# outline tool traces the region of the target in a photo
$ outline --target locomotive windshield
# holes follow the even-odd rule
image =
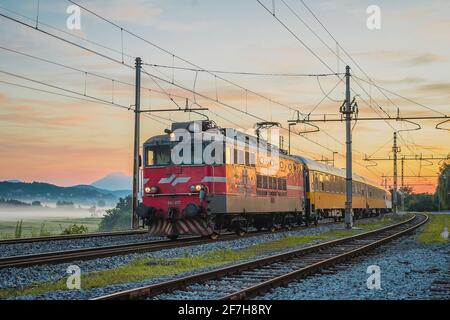
[[[170,159],[171,153],[170,148],[167,144],[167,146],[161,146],[149,147],[146,149],[146,153],[145,162],[146,166],[156,166],[169,165],[170,163]]]

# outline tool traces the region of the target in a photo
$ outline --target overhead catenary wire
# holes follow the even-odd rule
[[[51,87],[51,88],[78,95],[90,98],[96,100],[100,102],[106,103],[119,108],[130,110],[132,110],[131,106],[127,106],[116,103],[93,96],[85,94],[69,89],[47,83],[21,75],[3,70],[0,70],[0,74],[1,73],[17,78],[35,83],[45,86]]]
[[[116,106],[112,103],[103,101],[93,100],[89,100],[91,99],[81,97],[68,95],[66,94],[55,92],[38,88],[28,86],[16,83],[0,80],[0,84],[1,83],[12,86],[39,92],[52,95],[68,98],[77,100],[96,104],[100,104],[110,106]],[[150,118],[151,119],[156,122],[165,125],[167,125],[156,119]],[[162,117],[156,116],[157,118],[161,118]]]
[[[448,115],[444,113],[436,110],[430,107],[406,97],[399,94],[383,87],[377,84],[373,83],[371,83],[371,84],[376,87],[383,91],[385,91],[389,93],[407,101],[421,107],[428,109],[428,110],[441,115],[445,116]],[[356,76],[352,76],[355,78],[361,81],[366,83],[370,83],[369,81],[366,80]]]
[[[270,99],[269,99],[269,101],[274,101]],[[73,2],[72,0],[71,2]],[[116,60],[117,60],[117,59],[116,58]]]
[[[365,72],[339,43],[336,39],[323,24],[317,16],[312,11],[306,4],[303,0],[300,0],[303,4],[314,17],[327,32],[331,37],[344,52],[357,66],[365,75],[371,82],[369,83],[376,85],[370,77]],[[284,0],[281,0],[296,17],[299,20],[329,49],[338,59],[346,63],[333,49],[329,47],[317,33],[302,19],[300,17]],[[380,106],[376,100],[372,98],[371,94],[367,92],[363,86],[359,84],[359,82],[354,79],[356,84],[370,97],[371,101],[373,100],[381,111],[387,115],[390,119],[391,116]],[[288,26],[283,23],[278,17],[275,17],[289,32],[295,36],[295,38],[299,39]],[[411,150],[408,144],[405,142],[403,136],[399,135],[400,139],[404,142],[407,148]],[[385,121],[387,125],[391,127],[393,131],[397,131],[389,122]],[[308,50],[312,50],[302,41],[300,41]],[[373,108],[371,103],[366,103],[366,104],[378,114]],[[395,105],[395,103],[388,97],[382,92],[388,100]],[[332,71],[330,67],[325,63],[325,66],[331,71]],[[258,0],[256,0],[264,7],[266,7]],[[323,63],[323,59],[319,59],[322,63]],[[399,110],[398,105],[396,110]],[[353,74],[351,78],[354,78]]]
[[[59,36],[46,31],[39,28],[36,28],[24,22],[0,13],[0,16],[7,19],[18,23],[29,28],[31,28],[40,32],[47,35],[71,45],[72,45],[89,52],[116,63],[126,66],[130,68],[134,68],[134,66],[124,63],[116,59],[106,55],[97,51],[76,43],[67,39],[63,38]]]
[[[188,60],[179,56],[174,53],[135,33],[127,29],[108,19],[94,11],[72,0],[65,0],[78,6],[84,10],[104,21],[119,29],[122,28],[124,32],[154,47],[175,59],[179,60],[185,63],[190,65],[195,68],[200,69],[214,77],[214,75],[218,79],[243,90],[248,90],[248,92],[265,100],[270,101],[280,106],[282,106],[291,110],[299,111],[298,109],[270,98],[269,98],[262,94],[244,87],[239,84],[207,70]],[[334,72],[333,70],[330,71]]]
[[[36,29],[43,33],[65,42],[76,46],[80,48],[101,56],[115,62],[129,67],[134,69],[134,66],[124,63],[114,58],[113,58],[89,48],[77,44],[71,41],[50,33],[40,29]],[[223,78],[224,77],[217,76],[217,78],[239,87],[244,90],[272,102],[277,104],[288,108],[292,110],[298,110],[274,100],[266,97],[253,91],[243,87],[233,82]],[[162,48],[135,34],[124,28],[123,27],[123,31],[128,33],[160,49],[169,54],[171,54],[178,59],[199,68],[198,66]],[[1,14],[1,16],[31,28],[31,26],[23,22],[5,15]],[[88,10],[84,7],[80,6],[84,9],[94,14],[99,17],[101,17],[92,11]],[[118,25],[108,21],[114,25],[120,28]],[[328,150],[332,150],[329,147],[324,147]],[[73,1],[69,1],[74,4],[79,5]],[[306,136],[305,139],[310,140]],[[100,18],[106,21],[103,17]],[[321,144],[315,143],[317,144],[322,146]]]
[[[190,68],[186,67],[172,66],[163,65],[150,63],[143,63],[143,65],[147,65],[152,67],[159,68],[171,69],[189,71],[193,72],[216,73],[223,74],[240,75],[257,76],[290,77],[325,77],[330,76],[343,75],[343,73],[320,73],[316,74],[312,73],[269,73],[259,72],[237,71],[216,70],[206,69]]]
[[[134,60],[136,58],[135,57],[131,55],[116,49],[110,47],[99,43],[95,41],[85,38],[76,34],[71,33],[64,30],[48,24],[42,21],[40,21],[39,25],[66,35],[75,38],[93,45],[121,55],[123,54],[126,57]],[[16,11],[0,6],[0,9],[13,14],[17,16],[25,19],[31,22],[32,22],[36,21],[34,19],[20,13]],[[32,28],[35,29],[40,29],[38,28]]]

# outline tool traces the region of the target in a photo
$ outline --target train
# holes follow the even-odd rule
[[[163,134],[151,137],[143,144],[142,198],[137,208],[137,214],[143,225],[147,226],[150,234],[175,239],[179,236],[185,234],[208,236],[214,239],[224,232],[233,232],[242,236],[251,229],[275,231],[280,228],[288,229],[301,224],[316,224],[323,219],[341,220],[344,216],[346,196],[345,171],[322,162],[291,154],[262,137],[259,130],[254,134],[231,128],[221,128],[211,120],[175,122]],[[360,175],[353,175],[353,214],[355,218],[379,215],[392,211],[391,193]]]

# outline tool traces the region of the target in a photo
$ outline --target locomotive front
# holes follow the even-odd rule
[[[207,194],[211,192],[221,193],[225,191],[225,167],[208,159],[221,151],[220,144],[211,142],[211,137],[221,132],[211,121],[200,121],[198,122],[173,123],[171,130],[165,130],[166,134],[155,136],[147,140],[144,145],[143,194],[142,201],[137,209],[138,215],[149,228],[150,234],[175,238],[182,234],[212,235],[214,229],[214,224],[208,213],[206,202]],[[204,143],[209,140],[209,144]]]

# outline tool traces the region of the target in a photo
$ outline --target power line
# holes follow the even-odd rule
[[[324,61],[303,41],[282,21],[278,18],[278,16],[271,12],[260,0],[256,0],[260,5],[278,21],[286,30],[304,46],[307,50],[327,67],[331,72],[334,72],[330,66]]]
[[[144,70],[143,69],[143,73],[151,77],[172,85],[177,87],[183,90],[190,92],[208,100],[212,102],[220,104],[235,111],[239,112],[252,117],[260,121],[266,121],[266,120],[258,116],[248,112],[235,107],[219,100],[216,100],[210,97],[197,92],[191,89],[185,87],[175,82],[173,83],[168,80],[159,77],[155,75],[151,74]],[[295,132],[294,133],[298,136],[331,152],[335,152],[335,151],[309,138]],[[373,174],[373,172],[368,169],[363,164],[357,163],[359,165],[364,168],[368,170]],[[282,127],[281,130],[288,130]],[[296,149],[300,151],[302,150]]]
[[[169,55],[174,59],[177,59],[192,66],[193,67],[202,70],[210,75],[227,83],[234,86],[270,102],[289,109],[293,111],[300,111],[297,109],[280,102],[267,97],[259,93],[252,90],[246,88],[232,81],[222,77],[210,71],[203,68],[188,60],[183,58],[168,50],[129,30],[119,25],[99,14],[94,11],[71,0],[66,0],[69,2],[76,5],[95,16],[128,34],[148,44]],[[335,72],[332,69],[331,72]]]
[[[21,55],[40,61],[55,65],[60,67],[79,72],[86,75],[91,75],[103,79],[133,87],[135,87],[135,85],[131,83],[112,78],[102,75],[95,73],[90,72],[85,70],[73,67],[43,58],[32,55],[12,49],[1,46],[0,45],[0,49],[13,53]],[[141,89],[149,90],[155,92],[162,94],[168,95],[169,99],[176,104],[177,107],[180,108],[179,106],[165,90],[156,82],[155,83],[159,86],[162,91],[160,91],[145,87],[141,86]],[[185,99],[187,97],[176,96],[176,97]],[[67,97],[72,97],[71,95]],[[86,99],[88,101],[92,101],[87,99]],[[174,96],[176,95],[171,95]]]
[[[303,5],[311,14],[314,18],[322,27],[334,41],[336,43],[337,47],[337,48],[341,48],[341,49],[350,59],[363,74],[374,84],[373,80],[372,80],[362,68],[345,49],[340,44],[337,40],[326,27],[317,16],[309,7],[304,1],[305,0],[300,0]],[[399,109],[397,105],[387,96],[382,92],[380,91],[391,103],[397,107],[397,111]],[[338,54],[334,53],[338,58],[342,60]]]
[[[46,86],[63,91],[73,94],[74,94],[90,98],[91,99],[97,100],[97,101],[109,104],[113,106],[128,110],[132,110],[132,108],[127,106],[122,105],[114,102],[109,101],[89,95],[85,94],[75,91],[50,84],[44,82],[13,73],[2,70],[0,70],[0,74],[1,73],[14,77],[24,80],[36,83],[42,85]]]
[[[97,104],[108,105],[108,106],[113,105],[109,102],[106,102],[91,100],[85,98],[74,96],[64,94],[46,90],[32,87],[19,84],[6,81],[0,80],[0,84],[1,83],[21,88],[35,91],[53,95],[74,99],[78,100]],[[147,117],[150,119],[154,121],[155,122],[165,125],[164,123],[155,119],[151,117]],[[152,116],[155,117],[162,119],[166,119],[165,118],[155,115]]]
[[[75,46],[93,53],[120,64],[125,65],[131,68],[135,68],[134,67],[124,63],[123,62],[105,55],[94,50],[90,49],[68,40],[55,35],[43,30],[38,29],[38,31]],[[239,87],[247,92],[250,92],[266,99],[270,102],[276,103],[280,105],[284,106],[292,110],[296,110],[295,109],[263,96],[236,84],[226,79],[213,75],[228,83],[235,85]],[[4,17],[28,27],[32,28],[32,26],[13,18],[9,17],[5,15],[1,15]],[[138,38],[159,48],[165,51],[161,47],[154,45],[156,44],[151,43],[147,40],[132,33],[132,34]],[[192,63],[186,60],[176,56],[178,60],[179,59],[193,65]],[[304,138],[313,142],[321,146],[323,146],[305,137]],[[172,54],[173,58],[176,55]],[[75,4],[75,2],[69,1]],[[33,29],[37,29],[34,26]],[[332,150],[326,147],[328,150]],[[130,33],[128,30],[125,31]],[[167,53],[171,53],[169,52],[166,50]],[[123,50],[122,53],[123,55]],[[80,93],[75,93],[78,94]]]
[[[85,47],[41,29],[38,29],[28,24],[16,19],[7,16],[1,13],[0,16],[23,25],[41,32],[62,41],[93,53],[117,63],[124,65],[131,68],[134,68],[134,66],[130,65],[89,48]],[[118,25],[94,12],[78,4],[73,1],[67,0],[70,2],[80,7],[94,15],[111,24],[118,28],[120,28],[122,32],[126,32],[131,35],[167,53],[172,55],[172,56],[197,68],[201,68],[200,67],[168,51],[157,45]],[[211,73],[211,74],[220,79],[228,83],[236,86],[247,92],[249,92],[269,101],[270,102],[283,106],[292,110],[298,111],[298,110],[274,100],[266,97],[260,94],[248,89],[241,86],[229,80],[216,75]],[[328,150],[332,150],[327,147],[324,147]],[[304,137],[306,139],[312,141],[308,138]],[[319,145],[321,144],[315,143]]]
[[[331,76],[342,75],[342,73],[323,73],[315,74],[293,73],[269,73],[253,72],[235,71],[215,70],[191,68],[175,66],[171,66],[156,64],[144,63],[144,64],[152,67],[170,69],[181,70],[195,72],[215,73],[224,74],[242,75],[257,76],[263,76],[286,77],[322,77]]]
[[[404,99],[409,102],[427,109],[430,111],[440,114],[445,116],[446,114],[443,113],[423,104],[417,102],[411,99],[406,97],[387,89],[376,84],[373,84],[373,85],[381,90],[385,91],[398,97]],[[352,76],[364,82],[369,83],[368,81],[363,79],[356,76]]]
[[[39,21],[39,25],[45,26],[45,27],[59,32],[66,35],[83,41],[91,44],[105,49],[122,55],[132,59],[136,58],[135,57],[126,53],[122,52],[118,50],[99,43],[95,41],[85,38],[75,34],[70,33],[64,30],[48,24],[41,21]],[[0,6],[0,9],[4,10],[17,16],[33,22],[36,20],[10,9]],[[34,29],[38,29],[39,28],[33,27]]]
[[[51,91],[19,84],[6,81],[0,80],[0,84],[1,83],[22,88],[40,92],[68,98],[75,99],[82,101],[84,101],[98,104],[109,105],[113,105],[109,102],[91,100],[86,98],[68,95]]]
[[[89,52],[94,54],[111,61],[128,67],[134,69],[134,67],[133,66],[122,62],[116,59],[111,57],[92,49],[86,47],[69,40],[41,29],[35,27],[24,22],[0,13],[0,16],[11,21],[15,22],[32,29],[40,32],[54,38],[64,42],[68,44],[72,45]]]

